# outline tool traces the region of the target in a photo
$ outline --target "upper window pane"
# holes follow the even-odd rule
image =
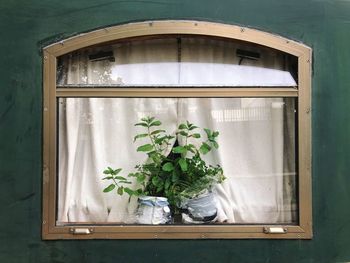
[[[297,81],[292,77],[297,75],[291,65],[295,64],[296,58],[271,49],[245,43],[203,38],[175,37],[173,38],[141,40],[120,43],[99,47],[92,47],[72,52],[58,58],[57,81],[58,86],[80,85],[84,86],[89,85],[96,86],[100,85],[125,86],[296,86]]]

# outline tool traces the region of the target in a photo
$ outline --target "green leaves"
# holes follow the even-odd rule
[[[159,121],[155,121],[151,123],[150,122],[149,127],[157,126],[160,126],[161,124],[161,122]]]
[[[124,177],[120,176],[115,176],[114,179],[125,181],[126,181],[128,180]]]
[[[184,129],[188,129],[187,125],[185,124],[180,124],[178,128],[180,130]]]
[[[202,136],[198,133],[197,133],[190,135],[194,138],[198,138],[197,139],[201,137]]]
[[[146,178],[145,174],[138,174],[137,178],[137,182],[142,183],[144,182]]]
[[[147,134],[139,134],[134,137],[134,143],[137,139],[146,137],[149,135]]]
[[[102,173],[107,174],[109,174],[113,176],[117,175],[122,169],[121,168],[114,170],[110,167],[109,167]]]
[[[111,184],[102,191],[106,193],[112,191],[115,187],[115,185],[113,184]]]
[[[167,172],[171,172],[174,168],[173,164],[170,162],[165,163],[162,167],[162,170]]]
[[[146,123],[136,123],[135,126],[139,126],[148,127],[150,126]]]
[[[186,152],[187,151],[185,147],[181,146],[176,146],[178,147],[174,147],[172,150],[173,153],[180,153],[181,154]]]
[[[122,184],[131,184],[131,182],[126,178],[122,176],[118,176],[118,175],[122,169],[120,168],[115,170],[110,167],[109,167],[102,173],[110,175],[101,179],[104,180],[111,180],[112,182],[109,186],[104,189],[103,192],[107,193],[113,191],[117,186],[117,193],[122,196],[124,187]]]
[[[162,179],[158,176],[156,176],[151,179],[153,180],[151,180],[153,185],[157,187],[161,186],[163,183]]]
[[[217,142],[216,141],[212,141],[213,146],[217,149],[219,148],[219,146]]]
[[[200,152],[203,154],[207,154],[211,149],[211,147],[206,143],[204,141],[200,147]]]
[[[174,184],[175,183],[179,180],[179,174],[177,172],[173,171],[171,178],[171,180]]]
[[[212,131],[208,129],[204,129],[205,133],[206,132],[208,139],[209,143],[212,144],[213,147],[217,149],[219,148],[219,146],[216,140],[217,136],[218,138],[219,132],[217,131]]]
[[[108,180],[113,179],[113,176],[109,176],[102,178],[102,180]]]
[[[184,131],[181,131],[177,133],[179,134],[186,137],[188,136],[188,133]]]
[[[206,133],[208,138],[210,138],[212,133],[210,129],[204,128],[204,130]]]
[[[121,186],[122,187],[118,187],[117,192],[119,195],[123,195],[123,187]]]
[[[129,196],[135,195],[135,191],[134,191],[131,189],[127,187],[125,187],[124,189],[124,193],[125,191],[128,195],[129,193]]]
[[[180,161],[178,162],[182,171],[185,172],[187,171],[188,167],[186,159],[182,158],[178,160]]]
[[[164,130],[156,130],[152,132],[151,131],[151,135],[155,135],[163,132],[167,132]]]
[[[167,138],[167,136],[163,136],[161,137],[157,137],[154,142],[159,145],[161,145]]]
[[[149,128],[155,126],[160,126],[162,124],[159,120],[155,120],[155,117],[145,117],[141,119],[141,122],[135,124],[135,126],[140,126]]]
[[[133,142],[142,139],[146,142],[140,146],[136,147],[136,151],[145,153],[148,157],[146,162],[136,165],[134,171],[126,176],[119,175],[122,169],[113,169],[109,167],[102,172],[106,175],[102,180],[109,180],[111,184],[106,187],[103,192],[109,192],[116,190],[117,195],[122,195],[126,193],[131,196],[149,195],[158,196],[166,196],[172,205],[176,205],[176,200],[183,194],[198,193],[204,189],[210,189],[211,186],[224,180],[222,168],[207,165],[202,158],[202,154],[206,154],[219,146],[216,140],[220,132],[204,128],[207,139],[202,139],[203,134],[197,131],[198,127],[188,121],[180,124],[175,132],[176,136],[182,144],[169,149],[174,143],[174,136],[165,132],[167,131],[161,128],[162,122],[154,117],[144,117],[134,126],[139,126],[143,131],[133,137]],[[126,187],[134,182],[138,188]]]
[[[146,145],[139,146],[137,149],[138,152],[148,152],[153,150],[154,149],[153,145],[149,144],[144,144]]]
[[[156,117],[143,117],[145,118],[141,118],[141,121],[148,123],[152,122],[155,118]]]
[[[167,178],[165,182],[164,187],[165,189],[169,189],[170,185],[171,185],[171,181],[170,178]]]

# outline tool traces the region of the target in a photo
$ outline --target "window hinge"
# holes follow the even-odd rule
[[[92,228],[70,228],[70,233],[80,235],[88,235],[93,233],[94,231],[94,229]]]
[[[287,228],[281,227],[264,227],[263,230],[264,233],[267,234],[286,234],[287,232]]]

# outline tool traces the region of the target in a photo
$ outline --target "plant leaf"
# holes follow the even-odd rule
[[[172,150],[173,153],[182,153],[186,152],[186,148],[182,146],[176,146],[178,147],[174,147]]]
[[[196,133],[191,135],[193,136],[191,137],[195,138],[199,138],[202,136],[198,133]]]
[[[146,137],[149,135],[147,134],[139,134],[134,137],[134,143],[137,139]]]
[[[167,189],[169,188],[171,184],[171,181],[168,177],[165,182],[164,188]]]
[[[174,170],[172,174],[172,175],[171,179],[173,183],[177,182],[179,178],[179,177],[178,173]]]
[[[137,182],[141,183],[145,181],[144,180],[146,179],[146,176],[143,174],[139,174],[137,177]]]
[[[151,131],[151,135],[153,135],[163,132],[167,132],[164,130],[156,130],[152,132]]]
[[[123,195],[123,187],[121,186],[122,187],[118,187],[117,192],[119,195]]]
[[[212,135],[212,133],[210,129],[204,128],[204,130],[206,133],[208,138],[210,138]]]
[[[167,139],[167,137],[165,136],[161,136],[163,137],[156,138],[155,141],[156,144],[162,144],[165,139]]]
[[[150,124],[150,127],[155,126],[160,126],[161,124],[162,123],[158,120],[155,121]]]
[[[181,131],[177,133],[181,135],[184,136],[188,136],[188,133],[184,131]]]
[[[213,132],[212,136],[215,137],[217,137],[219,135],[219,131],[214,131],[216,132]]]
[[[148,127],[148,124],[146,123],[137,123],[133,126],[139,126]]]
[[[106,180],[113,179],[113,176],[109,176],[102,178],[102,180]]]
[[[193,130],[199,128],[197,126],[193,125],[189,128],[189,130]]]
[[[107,169],[102,172],[105,174],[110,174],[112,172],[108,169]]]
[[[115,187],[115,185],[113,184],[111,184],[102,191],[106,193],[112,191]]]
[[[147,152],[153,150],[153,145],[149,144],[144,144],[146,145],[139,146],[137,149],[138,152]]]
[[[206,143],[202,143],[201,147],[200,148],[200,152],[203,154],[207,154],[211,149],[211,147]]]
[[[182,171],[185,172],[187,171],[188,167],[186,159],[182,158],[179,160],[179,164],[180,166]]]
[[[124,187],[124,192],[125,192],[131,196],[136,194],[135,193],[132,189],[131,189],[127,187]]]
[[[118,183],[128,184],[132,184],[132,182],[128,181],[121,181]]]
[[[162,185],[162,181],[160,177],[156,176],[155,175],[152,179],[152,184],[157,187],[160,187]]]
[[[178,129],[182,130],[180,129],[187,129],[187,126],[184,124],[180,124],[178,128]]]
[[[193,153],[195,153],[196,147],[192,144],[188,144],[186,147],[187,150]]]
[[[123,171],[121,170],[123,169],[119,168],[113,171],[113,175],[116,175],[120,173],[120,171]]]
[[[212,142],[212,143],[215,148],[218,149],[219,147],[218,143],[215,141]]]
[[[128,180],[124,177],[120,176],[115,176],[114,178],[118,180],[121,180],[126,181]]]
[[[174,167],[172,163],[170,162],[165,163],[162,167],[162,170],[168,172],[173,171],[174,169]]]

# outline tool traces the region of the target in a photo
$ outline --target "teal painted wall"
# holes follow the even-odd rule
[[[0,5],[0,206],[0,262],[141,262],[334,262],[350,261],[350,113],[350,15],[350,0],[297,0],[293,1],[271,0],[201,0],[140,0],[136,1],[92,0],[42,0],[1,0]],[[146,240],[41,241],[42,119],[42,79],[41,50],[42,46],[81,32],[116,24],[150,19],[198,19],[249,26],[274,33],[303,42],[313,48],[314,54],[313,85],[312,97],[313,101],[313,189],[314,239],[308,240]]]

